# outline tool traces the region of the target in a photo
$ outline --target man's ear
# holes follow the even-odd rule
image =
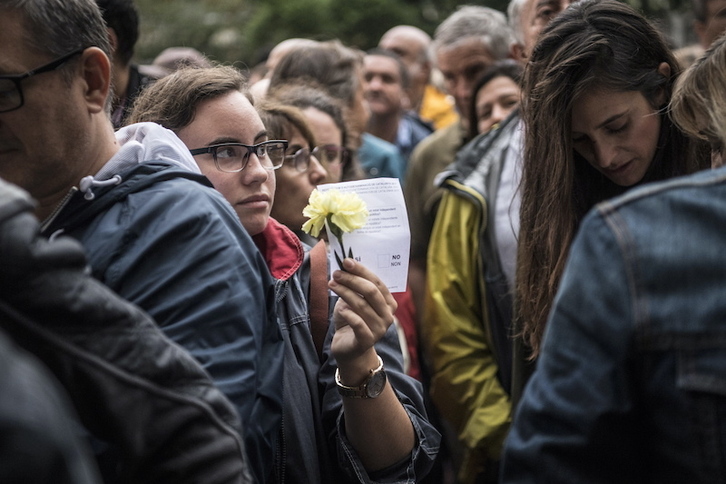
[[[84,97],[89,111],[94,113],[104,111],[110,91],[111,79],[111,68],[110,61],[106,54],[100,49],[96,47],[90,47],[83,52],[81,61],[82,65],[82,74],[84,82]]]
[[[527,62],[527,55],[526,57],[524,46],[517,42],[510,44],[509,54],[510,58],[522,63],[523,64]]]

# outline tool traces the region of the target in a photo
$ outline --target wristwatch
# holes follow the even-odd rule
[[[383,368],[383,360],[378,356],[379,365],[377,368],[370,370],[370,374],[360,386],[353,387],[344,385],[341,383],[339,371],[340,370],[336,369],[335,380],[340,394],[345,397],[365,399],[378,397],[384,389],[387,379],[385,371]]]

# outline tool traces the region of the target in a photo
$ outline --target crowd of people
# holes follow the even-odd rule
[[[288,39],[274,47],[258,76],[212,60],[190,47],[169,47],[146,67],[133,62],[140,18],[133,0],[0,0],[0,483],[459,483],[721,482],[726,474],[721,414],[726,410],[724,352],[726,233],[719,224],[726,215],[726,35],[719,31],[726,9],[722,0],[703,0],[696,26],[705,48],[686,68],[662,32],[636,9],[616,0],[511,0],[505,13],[472,4],[459,7],[430,35],[414,26],[395,25],[368,51],[334,40]],[[411,232],[409,283],[404,292],[392,293],[370,268],[349,257],[338,270],[328,267],[326,238],[302,232],[303,210],[318,185],[379,177],[396,178],[404,191]]]

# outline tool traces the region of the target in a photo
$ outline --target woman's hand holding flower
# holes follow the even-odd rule
[[[397,305],[385,284],[374,273],[354,259],[350,247],[346,253],[343,243],[343,234],[363,227],[369,215],[365,203],[355,192],[343,193],[333,189],[323,192],[313,191],[309,204],[303,212],[309,219],[303,226],[303,230],[317,237],[327,221],[328,235],[334,235],[341,247],[342,255],[334,254],[341,270],[335,270],[327,286],[340,297],[334,308],[333,319],[335,329],[330,350],[337,361],[340,381],[345,385],[357,386],[363,383],[380,361],[374,346],[385,334],[394,320],[394,315]],[[411,419],[388,381],[377,398],[363,399],[342,397],[342,403],[346,434],[367,470],[375,471],[386,468],[400,461],[412,452],[416,439]]]
[[[371,271],[361,264],[349,258],[344,261],[344,271],[335,271],[329,285],[330,289],[340,297],[334,309],[333,319],[336,330],[331,346],[331,350],[343,373],[343,367],[347,364],[353,364],[356,359],[366,356],[369,361],[361,362],[362,375],[366,375],[370,369],[376,366],[375,352],[371,353],[374,344],[380,340],[393,322],[393,315],[397,307],[397,303],[381,280]]]

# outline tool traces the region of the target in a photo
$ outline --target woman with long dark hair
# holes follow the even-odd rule
[[[502,484],[545,483],[654,483],[665,484],[725,482],[726,428],[720,422],[726,403],[722,392],[726,347],[724,340],[726,265],[726,170],[721,168],[635,188],[622,196],[599,203],[584,218],[573,243],[549,319],[537,367],[524,392],[504,452],[501,479]],[[714,162],[723,158],[726,138],[726,38],[722,38],[678,80],[671,102],[671,115],[679,127],[694,137],[711,142]]]
[[[551,22],[543,32],[533,52],[523,79],[523,117],[526,125],[516,289],[516,321],[531,359],[537,356],[549,311],[561,277],[572,239],[585,213],[598,202],[622,193],[639,184],[691,173],[706,166],[697,155],[698,148],[670,121],[666,108],[680,68],[662,34],[632,7],[614,0],[585,0],[573,5]]]

